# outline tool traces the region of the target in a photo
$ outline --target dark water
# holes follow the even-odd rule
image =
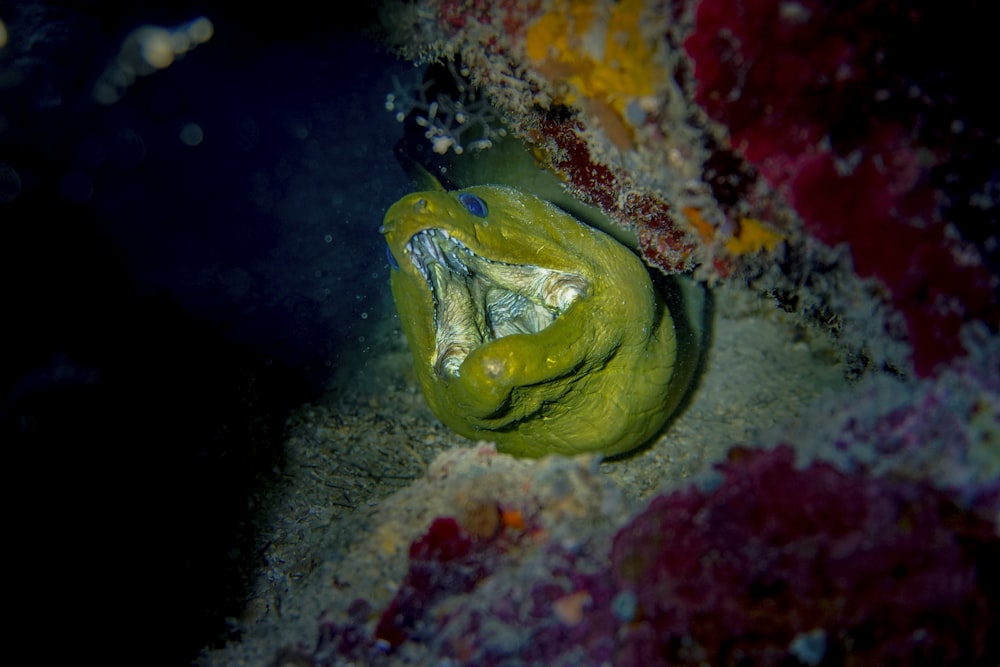
[[[317,397],[332,371],[358,357],[358,334],[385,294],[385,256],[377,228],[385,208],[408,189],[391,149],[400,129],[382,106],[392,68],[402,67],[363,33],[373,17],[362,8],[323,22],[305,2],[255,8],[207,2],[151,3],[1,3],[0,14],[10,36],[0,55],[0,246],[3,365],[0,371],[0,405],[9,521],[5,544],[26,646],[45,655],[100,656],[103,662],[183,664],[224,630],[223,617],[239,613],[244,575],[254,562],[248,494],[281,460],[281,425],[291,408]],[[214,25],[214,37],[164,69],[137,79],[114,104],[97,104],[91,94],[128,33],[143,23],[172,26],[206,15]]]

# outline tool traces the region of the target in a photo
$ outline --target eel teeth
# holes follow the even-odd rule
[[[406,243],[406,250],[415,266],[428,285],[433,298],[436,347],[432,362],[438,375],[457,377],[462,362],[477,347],[508,335],[537,333],[549,325],[576,301],[590,293],[590,283],[581,275],[530,265],[521,265],[491,260],[475,253],[443,229],[431,228],[417,233]]]

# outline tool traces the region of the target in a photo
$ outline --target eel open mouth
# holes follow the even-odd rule
[[[534,334],[546,328],[573,303],[589,294],[590,282],[581,275],[530,265],[513,264],[491,260],[476,254],[443,229],[432,228],[418,232],[406,243],[406,249],[415,265],[428,284],[433,298],[436,348],[433,363],[437,375],[457,377],[463,360],[477,347],[511,334]]]

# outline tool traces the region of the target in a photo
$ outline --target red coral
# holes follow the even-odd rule
[[[991,527],[957,511],[942,495],[926,486],[847,475],[824,463],[797,470],[791,448],[781,447],[771,451],[734,450],[731,461],[720,468],[725,481],[711,494],[696,489],[659,497],[615,538],[612,555],[614,574],[620,585],[636,594],[642,621],[632,627],[622,650],[645,664],[786,664],[792,655],[807,663],[796,643],[811,636],[821,638],[812,664],[985,664],[989,633],[997,631],[997,619],[990,606],[984,574],[986,565],[1000,554],[1000,544]]]
[[[439,7],[441,21],[447,26],[455,30],[463,28],[469,19],[482,23],[488,23],[490,19],[490,3],[480,0],[442,0]]]
[[[579,134],[583,128],[577,120],[547,116],[540,119],[535,137],[537,142],[548,147],[551,158],[551,166],[556,172],[566,179],[577,194],[589,204],[596,206],[610,216],[618,208],[618,196],[622,190],[620,180],[608,167],[592,160],[587,144]]]
[[[449,661],[488,666],[522,663],[554,665],[605,664],[652,667],[669,664],[759,665],[996,665],[1000,659],[1000,612],[990,604],[1000,596],[995,564],[1000,561],[1000,542],[991,517],[960,511],[945,494],[926,484],[845,473],[823,462],[798,469],[791,448],[732,451],[716,488],[679,491],[658,497],[614,536],[609,557],[603,529],[567,542],[523,539],[520,518],[474,536],[452,518],[439,518],[411,547],[409,569],[397,594],[380,618],[374,639],[365,628],[372,606],[358,599],[342,621],[322,620],[316,649],[296,648],[288,655],[317,667],[345,664],[390,664],[389,650],[407,641],[411,650],[404,658],[427,664]]]
[[[382,615],[376,631],[376,637],[394,647],[400,645],[407,637],[409,632],[434,601],[446,594],[464,592],[470,589],[485,573],[484,564],[469,556],[473,551],[474,541],[454,518],[436,518],[424,536],[413,542],[409,550],[410,567],[398,593]]]
[[[471,534],[453,518],[441,517],[434,520],[427,533],[412,543],[409,552],[409,570],[394,599],[381,615],[375,634],[376,639],[393,648],[409,638],[417,624],[437,601],[445,596],[468,592],[495,568],[498,557],[507,551],[513,541],[524,533],[504,520],[502,510],[495,505],[483,505],[480,512],[492,512],[494,529]]]
[[[587,144],[580,134],[582,128],[577,120],[563,120],[550,117],[539,121],[536,142],[550,146],[551,168],[567,180],[572,192],[583,201],[597,207],[625,228],[634,227],[638,229],[641,250],[650,263],[670,273],[686,271],[698,261],[699,244],[685,229],[678,225],[670,213],[670,207],[662,200],[650,194],[625,187],[619,177],[608,167],[593,160]],[[715,267],[723,276],[728,268],[720,264]]]
[[[541,3],[539,0],[442,0],[439,6],[440,18],[444,25],[456,32],[462,29],[470,19],[483,24],[489,24],[499,16],[504,30],[509,35],[516,34],[522,31],[526,21],[536,13]]]
[[[696,67],[697,100],[711,116],[728,127],[733,142],[800,214],[809,232],[829,244],[848,243],[860,276],[877,278],[890,290],[893,303],[905,316],[917,371],[924,375],[962,351],[957,332],[965,320],[978,319],[994,324],[998,311],[995,280],[973,248],[953,238],[938,209],[944,197],[932,180],[935,168],[951,160],[951,132],[948,116],[927,106],[917,80],[936,81],[943,74],[927,64],[926,71],[908,71],[923,61],[906,57],[917,43],[929,44],[933,27],[926,18],[930,9],[872,0],[833,4],[812,0],[704,0],[698,4],[696,27],[684,44]]]
[[[638,229],[640,246],[644,256],[653,264],[670,273],[684,271],[690,266],[697,252],[702,250],[692,236],[677,226],[670,214],[669,207],[666,203],[647,194],[630,192],[625,201],[624,212]],[[719,276],[726,277],[731,269],[731,263],[721,258],[712,265]]]

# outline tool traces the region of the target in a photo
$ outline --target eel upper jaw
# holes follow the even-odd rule
[[[405,245],[405,251],[429,287],[434,305],[435,350],[432,362],[436,373],[440,378],[458,377],[461,365],[471,352],[481,346],[508,335],[537,333],[547,327],[576,301],[590,295],[591,283],[582,275],[531,265],[513,264],[489,259],[474,252],[442,228],[430,228],[416,232]]]

